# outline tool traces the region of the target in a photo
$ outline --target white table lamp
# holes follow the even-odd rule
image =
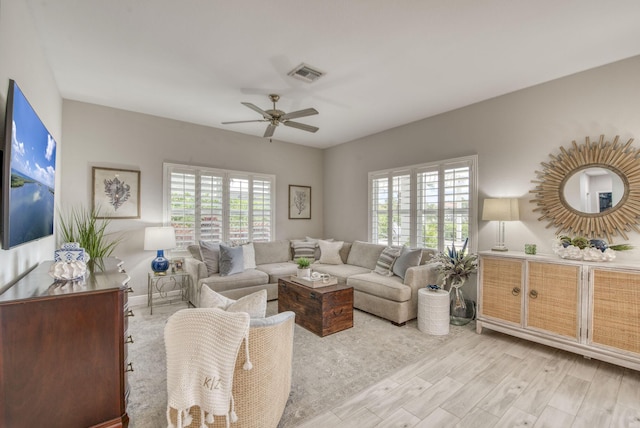
[[[169,260],[164,257],[164,249],[171,249],[176,247],[175,230],[173,227],[147,227],[145,229],[144,250],[157,250],[157,256],[151,263],[152,270],[157,274],[163,274],[169,269]]]
[[[505,245],[505,230],[504,221],[515,221],[519,220],[519,201],[515,198],[503,198],[501,199],[485,199],[483,209],[482,220],[493,221],[498,221],[497,245],[492,248],[493,251],[509,251]]]

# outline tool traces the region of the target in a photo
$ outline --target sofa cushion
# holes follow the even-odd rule
[[[255,260],[257,266],[265,264],[286,262],[291,260],[290,242],[287,240],[275,240],[277,241],[261,242],[254,242]]]
[[[337,278],[340,283],[345,283],[347,278],[353,275],[371,272],[370,269],[360,267],[346,264],[334,265],[314,263],[312,266],[313,271],[321,273],[325,273]]]
[[[401,253],[397,259],[396,259],[392,269],[393,273],[403,279],[405,278],[406,270],[410,267],[418,266],[420,264],[423,250],[421,249],[411,249],[408,247],[404,246]]]
[[[319,245],[318,247],[318,242],[321,238],[315,238],[307,236],[306,235],[305,240],[307,242],[313,243],[315,246],[315,252],[314,256],[315,260],[319,260],[321,255]],[[323,240],[327,241],[334,241],[334,239],[333,238],[329,238]]]
[[[286,278],[292,275],[295,275],[297,270],[297,265],[291,262],[285,262],[281,263],[273,263],[258,265],[257,269],[269,275],[268,283],[277,283],[279,278]]]
[[[242,246],[234,247],[230,247],[220,243],[219,272],[220,276],[227,276],[244,272],[244,259],[243,255],[244,251]]]
[[[422,255],[421,259],[420,264],[425,264],[430,263],[432,259],[438,252],[438,250],[433,248],[422,248]]]
[[[226,297],[212,290],[206,285],[202,285],[201,288],[200,303],[200,307],[205,308],[219,308],[225,310],[234,300]]]
[[[298,259],[303,257],[308,259],[311,262],[316,261],[315,252],[317,244],[315,242],[311,242],[299,240],[292,240],[291,244],[293,251],[293,261],[297,261]]]
[[[342,247],[340,250],[340,256],[344,264],[346,264],[348,259],[348,257],[352,244],[351,242],[344,242]]]
[[[401,249],[397,247],[385,247],[377,260],[375,268],[373,272],[385,276],[393,276],[392,268],[396,260],[400,254]]]
[[[318,245],[320,249],[320,256],[319,263],[336,265],[343,264],[342,258],[340,256],[340,250],[343,245],[343,241],[332,241],[318,240]]]
[[[347,261],[347,264],[363,267],[368,269],[371,271],[375,269],[379,257],[385,247],[385,245],[369,243],[360,241],[354,241],[351,247]]]
[[[266,314],[267,298],[267,290],[261,290],[250,294],[232,302],[226,309],[227,312],[249,312],[250,318],[264,318]]]
[[[196,259],[196,260],[203,261],[202,257],[201,252],[200,246],[198,245],[193,244],[188,246],[187,249],[192,257]]]
[[[255,253],[254,244],[251,242],[242,245],[243,253],[243,263],[244,269],[256,269]]]
[[[219,266],[220,244],[211,242],[201,241],[200,240],[199,245],[201,256],[201,260],[206,264],[207,270],[209,276],[215,274],[219,272]]]
[[[267,294],[267,290],[261,290],[242,297],[237,300],[230,299],[212,290],[208,286],[203,285],[201,290],[200,307],[205,308],[218,308],[230,312],[245,312],[249,314],[251,318],[264,318],[266,314]]]
[[[229,276],[221,276],[219,273],[200,280],[200,283],[207,284],[213,291],[221,292],[255,286],[268,284],[269,277],[266,273],[256,269],[248,269],[240,273]]]
[[[351,276],[346,281],[347,285],[352,286],[355,291],[359,291],[392,301],[401,302],[410,301],[412,292],[411,287],[404,285],[403,281],[400,277],[396,276],[387,277],[379,275],[375,273],[370,272]]]

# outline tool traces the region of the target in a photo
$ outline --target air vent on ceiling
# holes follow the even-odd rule
[[[324,75],[326,73],[313,68],[306,64],[303,63],[298,66],[288,73],[288,75],[293,77],[310,83],[314,82]]]

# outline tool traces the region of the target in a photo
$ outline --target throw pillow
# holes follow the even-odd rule
[[[261,290],[245,296],[244,296],[230,304],[226,309],[229,312],[248,312],[251,318],[263,318],[266,316],[267,298],[267,290]]]
[[[219,272],[221,276],[229,276],[235,274],[244,272],[244,266],[243,247],[229,247],[220,243]]]
[[[224,296],[214,291],[208,286],[204,283],[201,287],[200,298],[200,307],[205,308],[217,308],[225,310],[231,304],[235,301]]]
[[[400,248],[386,247],[382,252],[377,260],[374,272],[386,276],[393,276],[392,268],[394,263],[396,259],[400,253]]]
[[[297,240],[293,240],[291,244],[293,251],[293,261],[297,261],[298,259],[303,257],[307,258],[312,263],[315,259],[315,251],[317,244],[314,242],[310,242]]]
[[[201,256],[201,260],[206,264],[208,275],[210,276],[219,272],[220,243],[209,242],[201,241],[199,242]]]
[[[256,264],[255,249],[253,243],[249,243],[242,245],[244,265],[244,269],[256,269]]]
[[[396,260],[393,266],[392,270],[394,274],[398,276],[404,280],[407,269],[410,267],[418,266],[420,263],[422,255],[422,249],[411,249],[405,246],[402,250],[401,254]]]
[[[200,303],[200,307],[205,308],[218,308],[230,312],[245,312],[249,314],[250,318],[263,318],[266,316],[267,296],[267,291],[263,290],[244,296],[237,300],[230,299],[212,290],[208,286],[203,284],[201,290]]]
[[[315,248],[314,256],[315,260],[319,260],[320,258],[320,249],[318,245],[319,238],[314,238],[307,236],[305,238],[307,242],[309,242],[314,243],[316,247]],[[323,240],[327,241],[334,241],[334,239],[333,238],[329,238]]]
[[[343,264],[342,258],[340,256],[340,250],[343,244],[343,241],[336,241],[318,240],[318,245],[320,249],[320,256],[319,263],[336,265]]]
[[[187,248],[192,257],[196,259],[196,260],[203,261],[201,253],[201,250],[199,245],[189,245]]]

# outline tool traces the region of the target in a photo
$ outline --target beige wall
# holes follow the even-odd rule
[[[4,121],[9,78],[15,80],[51,134],[58,141],[56,162],[58,173],[61,160],[61,140],[62,102],[52,73],[42,50],[30,14],[23,0],[1,0],[0,5],[0,121]],[[0,289],[10,283],[43,260],[53,259],[54,237],[48,237],[8,250],[0,250]],[[59,174],[56,178],[56,205],[60,200],[61,190]]]
[[[234,132],[74,101],[65,100],[63,104],[63,136],[65,143],[64,161],[61,166],[63,194],[62,207],[87,205],[91,197],[92,166],[141,170],[141,218],[136,220],[113,220],[110,225],[110,232],[125,232],[126,240],[118,247],[116,254],[126,261],[136,295],[146,294],[146,273],[154,253],[142,250],[144,227],[162,224],[162,182],[163,162],[181,163],[234,170],[274,174],[276,178],[276,238],[281,239],[310,236],[321,236],[323,224],[323,156],[321,150],[298,145],[252,137]],[[312,186],[312,220],[288,220],[288,188],[290,184]]]
[[[625,141],[632,137],[640,138],[640,56],[499,97],[325,150],[325,235],[349,239],[367,239],[367,172],[440,160],[478,153],[479,185],[479,250],[487,250],[494,244],[497,224],[480,221],[482,202],[487,197],[521,197],[521,222],[506,223],[507,247],[523,252],[524,243],[537,243],[540,252],[549,252],[555,230],[538,221],[529,193],[534,187],[535,171],[541,169],[541,162],[548,161],[550,153],[559,154],[559,146],[570,146],[572,139],[582,143],[586,135],[595,140],[602,134],[612,139],[617,134]],[[632,231],[630,243],[640,248],[640,235]],[[619,257],[637,257],[635,250]],[[639,140],[633,146],[640,147]]]

